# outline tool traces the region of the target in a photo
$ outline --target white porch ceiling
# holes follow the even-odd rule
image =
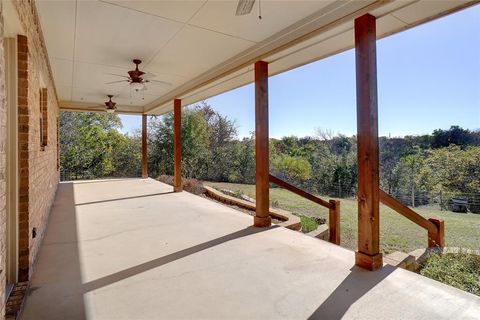
[[[40,0],[37,5],[58,95],[63,109],[82,110],[86,107],[101,110],[107,94],[114,94],[120,112],[160,114],[172,110],[172,98],[181,98],[183,106],[232,89],[253,81],[252,62],[259,58],[270,62],[270,75],[290,69],[353,47],[353,18],[368,12],[378,17],[377,36],[382,37],[405,29],[469,5],[476,1],[414,1],[406,0],[390,2],[368,0],[358,1],[262,1],[262,20],[258,19],[257,3],[250,15],[235,17],[236,1],[123,1],[119,0],[97,1],[56,1]],[[132,62],[134,58],[143,59],[140,69],[156,74],[156,80],[171,82],[172,86],[161,86],[150,84],[144,93],[132,93],[127,83],[109,84],[105,83],[122,79],[108,73],[124,75],[135,67]]]

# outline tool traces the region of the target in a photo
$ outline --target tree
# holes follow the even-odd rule
[[[205,172],[208,161],[208,140],[209,136],[207,123],[202,113],[194,108],[186,108],[182,110],[182,122],[181,126],[182,140],[182,175],[191,178],[202,178],[206,175]],[[173,113],[168,113],[162,117],[151,119],[149,127],[150,144],[149,159],[149,170],[153,176],[163,174],[173,175],[173,165],[174,161],[173,152]]]
[[[452,144],[464,147],[468,145],[473,145],[478,142],[478,133],[473,132],[467,129],[464,129],[458,126],[452,126],[447,130],[438,129],[433,131],[432,138],[432,148],[438,148],[447,147]]]
[[[122,177],[137,177],[141,175],[141,163],[142,159],[141,150],[141,136],[140,132],[136,132],[131,136],[118,133],[114,138],[116,137],[115,146],[112,150],[112,163],[114,167],[113,176]]]
[[[127,138],[118,131],[122,125],[119,116],[115,114],[62,112],[60,115],[60,157],[61,169],[64,179],[93,178],[112,175],[119,167],[131,168],[135,166],[134,164],[118,163],[114,162],[114,157],[127,159],[126,155],[120,155],[120,146],[125,144]],[[135,157],[130,154],[128,158],[132,161]],[[132,172],[123,171],[124,174],[130,175]]]
[[[400,189],[406,190],[410,189],[410,197],[411,201],[410,203],[412,207],[415,207],[415,197],[419,187],[421,184],[421,179],[420,172],[423,165],[424,160],[424,156],[422,150],[416,146],[411,153],[402,157],[399,161],[397,165],[394,170],[394,174],[398,176],[401,184]]]
[[[300,157],[294,157],[286,155],[281,155],[273,160],[273,165],[274,169],[291,181],[305,181],[311,177],[311,168],[310,163],[306,160]]]
[[[383,189],[405,203],[414,206],[428,203],[432,199],[443,204],[453,196],[465,196],[472,203],[470,208],[475,208],[474,203],[480,202],[480,131],[472,131],[454,125],[448,130],[435,130],[432,135],[408,136],[401,138],[379,137],[380,182]],[[255,183],[255,145],[254,134],[240,140],[237,135],[236,123],[213,109],[209,104],[204,102],[182,110],[182,175],[186,177],[215,181],[245,183]],[[61,117],[61,165],[63,176],[67,175],[71,178],[94,178],[108,176],[139,176],[141,163],[141,137],[139,131],[129,135],[120,133],[121,123],[118,115],[94,113],[78,113],[62,112]],[[283,177],[299,187],[321,194],[342,197],[355,195],[357,186],[357,165],[356,136],[349,137],[326,130],[317,130],[317,136],[311,137],[286,136],[280,139],[270,139],[270,156],[272,172]],[[150,177],[164,174],[173,175],[173,112],[163,116],[150,118],[148,130],[148,160]]]
[[[449,199],[450,197],[458,195],[476,199],[480,194],[480,147],[471,146],[464,149],[455,145],[448,146],[450,147],[430,150],[427,155],[422,173],[424,180],[428,181],[428,188],[431,192],[439,197],[441,203]]]
[[[231,176],[234,180],[237,174],[231,165],[235,162],[235,155],[238,150],[237,144],[232,142],[237,138],[237,128],[235,122],[227,117],[222,115],[205,102],[202,102],[198,105],[194,106],[194,110],[201,113],[206,121],[208,134],[208,149],[206,154],[208,159],[205,163],[206,171],[204,176],[217,181],[228,181]]]
[[[401,157],[409,152],[412,149],[407,144],[406,140],[402,138],[395,138],[379,137],[379,144],[380,152],[379,156],[380,166],[380,187],[388,193],[392,194],[395,188],[399,182],[399,176],[394,170]]]

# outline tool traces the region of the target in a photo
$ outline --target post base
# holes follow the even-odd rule
[[[260,217],[254,216],[254,226],[262,228],[269,227],[271,226],[271,218],[270,216],[266,217]]]
[[[180,186],[174,186],[174,192],[182,192],[183,190],[184,189]]]
[[[355,253],[355,262],[356,266],[366,269],[370,271],[374,271],[378,269],[383,267],[383,258],[381,253],[380,253],[373,255],[368,255],[368,254],[357,251]]]
[[[147,179],[148,177],[148,175],[142,175],[143,180],[144,179]]]

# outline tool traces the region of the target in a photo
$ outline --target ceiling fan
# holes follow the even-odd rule
[[[250,14],[252,10],[256,0],[239,0],[237,6],[236,12],[235,16],[240,16]],[[258,5],[259,13],[258,18],[262,20],[261,10],[261,6],[260,1],[262,0],[258,0],[259,7]]]
[[[109,100],[104,102],[105,107],[105,111],[108,113],[114,113],[116,110],[116,102],[112,101],[113,95],[108,95],[106,96],[110,99]],[[94,105],[86,106],[83,108],[89,109],[93,109],[97,112],[99,107],[103,107],[103,105],[99,104],[98,105]]]
[[[128,76],[124,75],[113,74],[109,73],[111,75],[125,78],[126,79],[105,83],[108,84],[113,84],[117,83],[128,82],[131,88],[137,92],[142,91],[147,90],[146,83],[158,84],[157,85],[171,86],[171,83],[163,81],[156,80],[150,79],[156,76],[151,73],[147,73],[139,69],[139,65],[143,62],[139,59],[133,59],[133,63],[135,64],[135,69],[128,71]]]
[[[110,99],[104,103],[106,107],[105,108],[107,113],[114,113],[116,110],[116,102],[114,102],[112,101],[113,95],[108,95],[106,96]]]

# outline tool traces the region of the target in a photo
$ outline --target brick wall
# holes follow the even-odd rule
[[[45,146],[40,143],[40,119],[42,118],[40,93],[42,90],[46,91],[48,113],[47,118],[48,123],[44,124],[48,129],[46,141],[57,141],[56,120],[59,114],[58,104],[42,36],[33,2],[27,1],[17,1],[15,5],[26,36],[18,36],[18,57],[19,140],[20,152],[19,169],[20,173],[19,186],[20,193],[19,208],[19,281],[28,279],[32,273],[39,247],[45,231],[50,210],[56,191],[59,179],[59,173],[57,169],[57,148],[56,143],[49,143]],[[33,238],[33,228],[35,228],[37,237]]]
[[[4,55],[3,32],[3,23],[2,4],[0,0],[0,270],[3,270],[0,274],[0,318],[3,319],[5,312],[5,289],[6,249],[5,245],[6,241],[6,162],[6,140],[7,122],[6,105],[5,82],[5,68]]]

